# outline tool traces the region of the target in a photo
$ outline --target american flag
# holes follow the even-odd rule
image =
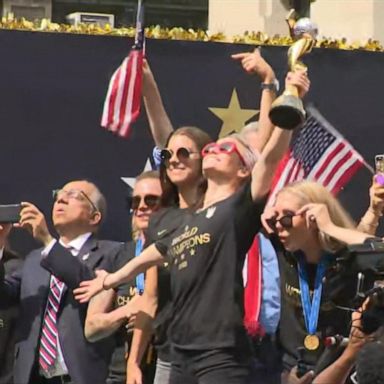
[[[308,116],[303,126],[293,141],[290,149],[281,162],[276,173],[274,186],[269,201],[273,202],[278,191],[286,185],[292,182],[306,179],[316,181],[320,183],[336,195],[340,190],[363,165],[369,166],[365,162],[363,158],[352,146],[312,105],[307,108]]]
[[[143,48],[144,44],[144,5],[142,0],[139,0],[138,4],[135,43],[130,52],[118,69],[114,73],[110,81],[102,115],[101,126],[122,137],[128,137],[130,133],[131,124],[136,121],[140,113],[143,64],[144,52]]]

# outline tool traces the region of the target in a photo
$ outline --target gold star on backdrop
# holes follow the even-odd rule
[[[208,109],[216,116],[223,121],[223,123],[219,134],[219,138],[224,137],[233,132],[239,132],[249,119],[258,114],[259,110],[253,109],[242,109],[240,105],[236,89],[234,88],[232,94],[231,99],[227,108],[222,108],[212,107]]]

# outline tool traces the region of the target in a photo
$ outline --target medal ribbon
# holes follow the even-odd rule
[[[136,276],[136,288],[140,296],[144,291],[144,273],[142,273]],[[143,249],[143,242],[141,238],[139,238],[136,242],[135,253],[135,257],[139,256],[141,253]]]
[[[301,298],[303,313],[305,324],[307,330],[310,335],[314,335],[316,332],[318,321],[321,300],[322,290],[322,281],[325,274],[326,268],[326,262],[323,258],[320,262],[317,267],[315,281],[315,285],[311,304],[310,289],[309,291],[308,276],[305,267],[304,257],[300,257],[298,263],[299,281],[301,293]]]

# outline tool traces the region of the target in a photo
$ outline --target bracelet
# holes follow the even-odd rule
[[[102,289],[104,290],[108,290],[111,288],[107,288],[105,285],[106,278],[111,274],[107,273],[104,277],[102,283]]]
[[[275,79],[270,83],[261,83],[260,87],[262,91],[263,90],[270,90],[275,92],[276,94],[279,90],[279,81],[276,79]]]

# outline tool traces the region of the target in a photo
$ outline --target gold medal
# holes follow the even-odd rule
[[[307,335],[304,340],[304,345],[307,350],[313,351],[317,349],[318,349],[319,345],[320,345],[320,341],[318,336],[313,334],[314,335]]]

